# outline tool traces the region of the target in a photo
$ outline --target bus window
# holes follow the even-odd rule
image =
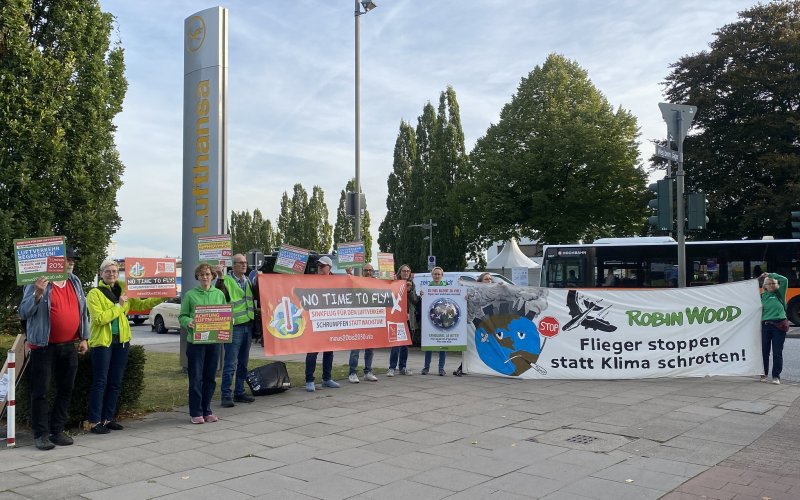
[[[730,282],[741,281],[745,279],[744,274],[744,270],[745,266],[743,261],[730,261],[727,265],[727,274],[728,278],[727,281]]]
[[[764,272],[770,272],[769,266],[768,266],[766,261],[760,261],[750,260],[750,270],[751,268],[750,278],[757,278]]]
[[[665,287],[677,287],[677,268],[673,260],[665,259],[651,260],[647,259],[643,264],[644,278],[641,286],[658,288]]]
[[[711,258],[707,259],[704,259],[692,261],[692,270],[690,286],[700,286],[704,285],[717,284],[720,282],[719,277],[719,271],[716,259]]]
[[[552,260],[547,267],[546,286],[553,288],[563,288],[579,286],[584,286],[585,274],[582,270],[582,262],[578,260],[560,260]]]

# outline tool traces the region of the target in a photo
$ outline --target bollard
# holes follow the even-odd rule
[[[7,356],[7,372],[8,378],[7,401],[7,447],[11,448],[15,446],[15,387],[16,383],[15,364],[15,353],[13,349],[8,351]]]

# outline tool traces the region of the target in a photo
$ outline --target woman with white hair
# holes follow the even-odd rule
[[[118,265],[116,261],[106,260],[101,264],[98,285],[87,294],[87,304],[90,320],[90,336],[89,343],[93,374],[89,400],[88,419],[90,423],[90,432],[98,434],[106,434],[113,430],[123,430],[122,426],[114,420],[117,409],[117,403],[128,358],[131,336],[131,331],[127,317],[128,311],[149,309],[166,300],[162,298],[139,299],[127,297],[125,293],[125,283],[118,279]]]

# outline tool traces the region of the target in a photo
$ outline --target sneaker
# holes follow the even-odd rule
[[[360,383],[360,381],[356,374],[354,373],[353,373],[349,375],[348,379],[350,383]],[[322,384],[325,385],[325,383]]]
[[[438,372],[439,376],[445,376],[446,373],[444,369],[442,368],[438,370],[440,371]]]
[[[92,433],[99,434],[106,434],[110,433],[109,429],[105,427],[106,426],[102,423],[98,423],[96,424],[90,428],[90,432]]]
[[[324,387],[331,388],[338,388],[341,386],[336,381],[330,380],[324,380],[322,384]]]
[[[55,446],[49,439],[47,435],[43,435],[35,438],[35,445],[37,449],[42,450],[52,450]]]
[[[421,374],[423,375],[427,375],[429,373],[429,369],[428,368],[424,368],[421,370]]]
[[[765,375],[761,375],[760,378],[760,382],[765,383],[767,382],[766,376]]]
[[[212,414],[210,414],[203,417],[205,422],[210,423],[214,423],[219,421],[219,418]]]
[[[364,375],[365,380],[373,382],[377,382],[378,380],[378,378],[371,372],[369,372]]]
[[[234,407],[235,405],[233,401],[230,397],[223,397],[221,400],[221,407],[227,408]]]
[[[781,383],[779,378],[773,378],[772,383],[772,384],[779,385]]]
[[[307,392],[314,392],[315,390],[315,386],[314,382],[307,382],[305,385]]]
[[[405,368],[400,369],[400,375],[410,376],[413,375],[413,371],[410,371],[412,370]]]
[[[395,375],[395,369],[389,369],[386,376],[389,377],[394,377]],[[402,371],[401,372],[402,374]]]
[[[74,442],[72,438],[68,436],[62,431],[62,432],[55,434],[50,435],[49,440],[54,444],[60,446],[65,446],[72,445]]]
[[[239,395],[234,395],[234,401],[237,402],[252,403],[256,400],[255,399],[254,397],[244,393]]]
[[[191,417],[191,423],[194,424],[202,424],[206,421],[205,420],[202,416],[197,416],[199,417]]]
[[[105,423],[104,425],[107,429],[115,431],[123,430],[125,428],[124,427],[115,421],[112,420]]]

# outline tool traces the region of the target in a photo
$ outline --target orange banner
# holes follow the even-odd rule
[[[304,275],[260,274],[258,278],[264,337],[264,352],[268,356],[327,351],[391,347],[411,344],[411,336],[407,326],[406,281],[389,281],[345,275]]]

